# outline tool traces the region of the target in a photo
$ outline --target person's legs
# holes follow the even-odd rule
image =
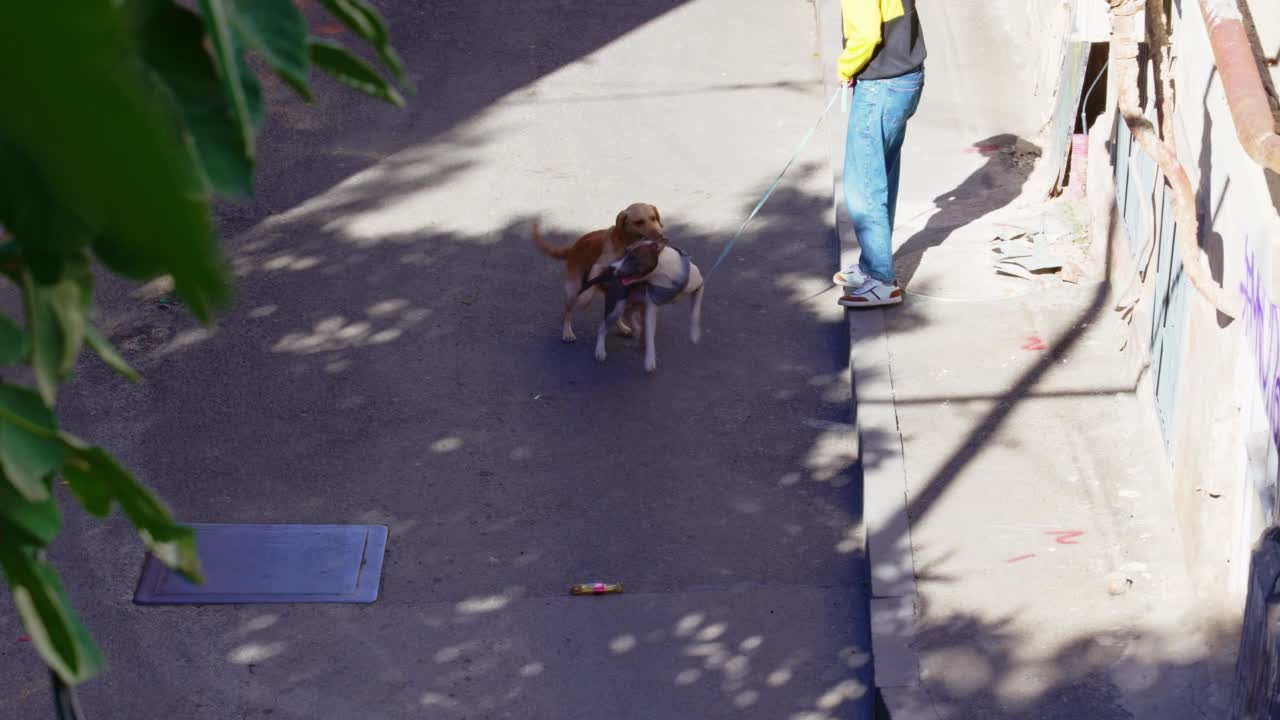
[[[856,85],[847,131],[844,173],[844,195],[861,250],[860,273],[885,281],[891,281],[895,275],[892,265],[892,230],[895,219],[900,173],[900,161],[906,123],[917,109],[923,84],[923,71],[917,71],[898,78],[860,82]],[[837,283],[854,285],[858,282],[841,282],[841,274],[855,275],[851,267],[848,272],[837,275]]]
[[[885,104],[885,115],[883,121],[885,136],[886,164],[888,183],[888,212],[890,227],[895,227],[901,164],[901,152],[904,142],[907,123],[917,110],[923,87],[924,74],[922,70],[886,81],[888,85],[888,100]]]
[[[883,81],[863,81],[856,84],[848,121],[843,180],[845,201],[861,251],[859,267],[863,274],[887,282],[893,281],[891,234],[888,211],[888,179],[884,141],[885,137],[881,123],[888,89]]]

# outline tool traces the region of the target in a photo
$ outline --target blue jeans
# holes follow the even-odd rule
[[[893,262],[892,236],[899,185],[901,153],[907,122],[917,110],[924,83],[924,73],[923,68],[895,78],[861,81],[855,84],[847,131],[843,184],[846,203],[861,251],[859,266],[864,274],[884,282],[892,282],[897,278]]]

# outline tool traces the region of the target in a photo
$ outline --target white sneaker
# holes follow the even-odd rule
[[[856,264],[849,268],[838,272],[834,274],[832,279],[834,284],[841,287],[854,288],[860,287],[867,279],[867,277]]]
[[[848,292],[839,299],[838,304],[850,308],[860,308],[892,305],[901,303],[903,299],[903,292],[897,282],[887,283],[868,277],[860,286]]]

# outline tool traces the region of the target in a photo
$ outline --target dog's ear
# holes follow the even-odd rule
[[[664,227],[661,218],[660,214],[656,206],[651,204],[650,206],[654,214],[654,217],[659,227]]]
[[[618,213],[615,223],[615,232],[620,236],[625,236],[625,225],[627,217],[627,211],[624,209]]]

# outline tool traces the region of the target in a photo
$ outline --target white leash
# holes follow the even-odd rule
[[[808,131],[797,147],[793,154],[777,177],[769,187],[730,241],[725,247],[716,261],[704,276],[704,280],[709,278],[728,255],[736,242],[740,239],[746,227],[756,215],[774,192],[789,169],[812,138],[818,128],[837,100],[843,97],[842,106],[847,113],[848,103],[848,85],[843,85],[832,96],[830,100],[814,124]]]

